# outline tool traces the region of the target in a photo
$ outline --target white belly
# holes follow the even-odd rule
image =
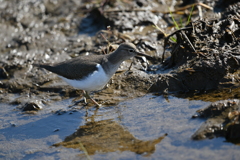
[[[100,64],[97,64],[97,66],[98,70],[93,72],[93,73],[81,80],[73,80],[65,78],[66,77],[58,76],[61,78],[67,83],[75,88],[76,88],[87,91],[93,91],[102,89],[107,83],[111,77],[108,77],[104,71],[104,70]]]

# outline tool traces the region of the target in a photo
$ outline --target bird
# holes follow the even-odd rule
[[[89,92],[93,91],[97,91],[103,89],[104,87],[115,73],[123,61],[127,60],[135,56],[149,56],[143,53],[138,52],[136,46],[132,43],[127,42],[120,44],[118,48],[113,52],[109,54],[99,55],[89,55],[81,56],[74,58],[58,63],[50,65],[48,64],[33,64],[33,65],[47,70],[58,75],[61,79],[71,86],[78,89],[82,90],[85,102],[86,102],[86,98],[91,100],[96,106],[100,106],[94,99],[89,96]]]

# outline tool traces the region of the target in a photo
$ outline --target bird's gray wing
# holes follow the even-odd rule
[[[82,79],[86,77],[90,74],[95,70],[97,70],[97,64],[101,64],[102,58],[104,57],[100,56],[95,57],[93,56],[81,56],[76,58],[75,58],[62,62],[56,64],[51,66],[52,65],[43,65],[45,64],[39,65],[39,66],[59,75],[66,78],[71,79]]]

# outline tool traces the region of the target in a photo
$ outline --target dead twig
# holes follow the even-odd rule
[[[176,13],[180,11],[183,11],[189,8],[192,8],[193,4],[195,6],[201,6],[206,8],[210,10],[213,10],[213,8],[207,5],[200,2],[198,3],[194,3],[180,8],[176,9],[173,11],[164,12],[164,14]]]
[[[182,31],[181,32],[190,45],[194,51],[195,53],[196,51],[194,47],[189,39],[186,34]]]

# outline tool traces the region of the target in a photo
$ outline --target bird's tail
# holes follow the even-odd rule
[[[33,63],[32,65],[36,67],[40,67],[40,64]]]
[[[49,65],[43,64],[39,64],[33,63],[32,65],[36,67],[43,68],[50,71],[53,71],[53,67]]]

